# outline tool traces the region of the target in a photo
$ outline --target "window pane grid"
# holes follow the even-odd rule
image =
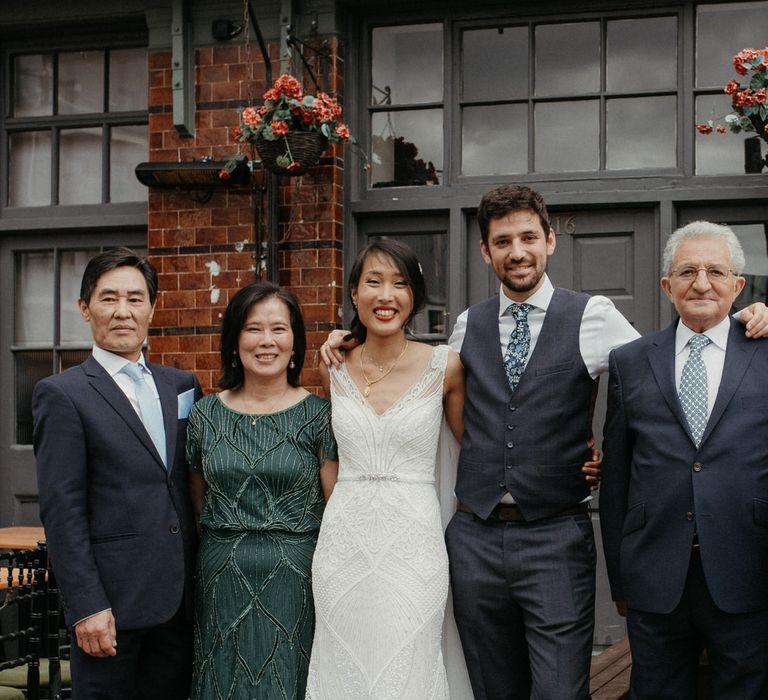
[[[665,170],[677,168],[677,105],[681,103],[678,73],[678,13],[658,16],[585,18],[557,23],[530,21],[524,33],[522,25],[463,28],[459,32],[459,43],[462,48],[457,104],[462,124],[462,175],[489,175],[498,173],[498,165],[483,172],[479,153],[469,151],[466,140],[468,114],[477,123],[480,118],[474,114],[482,107],[489,115],[503,107],[528,105],[527,127],[529,146],[528,172],[614,172],[618,170]],[[474,45],[480,46],[482,42],[499,43],[509,29],[527,44],[528,95],[497,96],[489,94],[496,82],[488,78],[488,87],[467,86],[467,68],[482,80],[482,73],[471,68],[481,60],[471,55]],[[635,100],[639,105],[673,106],[672,115],[662,114],[662,146],[648,157],[638,149],[636,158],[610,156],[621,149],[616,107],[629,105],[628,100]],[[557,109],[575,108],[591,116],[585,139],[595,149],[591,156],[580,143],[569,166],[551,153],[578,141],[567,136],[568,122],[558,115]],[[536,47],[566,45],[574,51],[574,34],[579,35],[575,51],[584,54],[574,63],[583,65],[582,74],[562,70],[560,52],[541,53]],[[658,49],[657,67],[649,78],[635,59],[635,51],[649,41]],[[516,164],[506,170],[519,173],[519,144],[515,138],[517,157],[510,151],[506,156],[497,152],[495,161],[509,156]],[[648,133],[643,133],[643,147],[655,147]],[[525,46],[512,51],[518,57],[526,55]],[[553,122],[547,127],[541,119],[545,116]],[[548,131],[548,138],[542,138],[541,130]],[[612,105],[615,113],[612,120],[610,113]]]
[[[32,435],[31,397],[35,383],[41,379],[81,363],[89,356],[93,342],[90,327],[83,321],[76,305],[82,274],[89,259],[112,245],[72,248],[45,248],[17,251],[15,255],[14,276],[14,338],[10,349],[14,359],[16,444],[30,444]],[[133,250],[140,256],[146,256],[146,248],[133,246]]]
[[[147,151],[147,52],[145,48],[94,49],[13,55],[10,63],[14,88],[11,116],[4,121],[9,153],[9,175],[7,207],[32,207],[66,205],[100,205],[111,201],[122,202],[142,201],[148,195],[145,190],[136,186],[132,167],[124,167],[124,162],[111,163],[111,156],[141,161]],[[41,96],[44,87],[48,94]],[[25,159],[31,153],[34,159]]]

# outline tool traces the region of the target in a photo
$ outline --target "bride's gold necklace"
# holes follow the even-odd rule
[[[370,394],[371,386],[379,382],[389,375],[404,355],[408,346],[408,341],[406,340],[402,350],[395,360],[392,363],[388,369],[384,370],[384,366],[371,357],[372,362],[383,372],[380,376],[374,379],[369,379],[365,372],[363,365],[363,355],[365,351],[365,344],[361,345],[360,360],[360,368],[363,380],[365,381],[366,385],[363,391],[363,395],[367,398]]]

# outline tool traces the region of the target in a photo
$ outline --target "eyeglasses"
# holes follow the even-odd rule
[[[681,280],[685,282],[692,282],[697,279],[700,271],[704,271],[709,281],[713,284],[726,282],[731,274],[737,274],[725,266],[697,267],[687,265],[671,271],[670,274],[676,276]]]

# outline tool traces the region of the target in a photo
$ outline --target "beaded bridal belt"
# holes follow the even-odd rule
[[[421,478],[414,476],[390,474],[370,473],[371,474],[347,475],[338,476],[337,482],[348,481],[361,481],[384,482],[397,482],[408,483],[431,484],[435,484],[435,479]]]

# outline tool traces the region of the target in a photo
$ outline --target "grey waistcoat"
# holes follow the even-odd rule
[[[504,370],[499,341],[498,296],[469,308],[466,331],[460,355],[467,374],[463,433],[456,486],[457,498],[480,517],[487,518],[507,490],[512,494],[526,519],[533,520],[549,516],[580,503],[590,492],[580,468],[590,455],[591,425],[597,382],[590,377],[580,354],[579,330],[588,295],[557,288],[549,305],[537,343],[516,390],[512,393]]]

